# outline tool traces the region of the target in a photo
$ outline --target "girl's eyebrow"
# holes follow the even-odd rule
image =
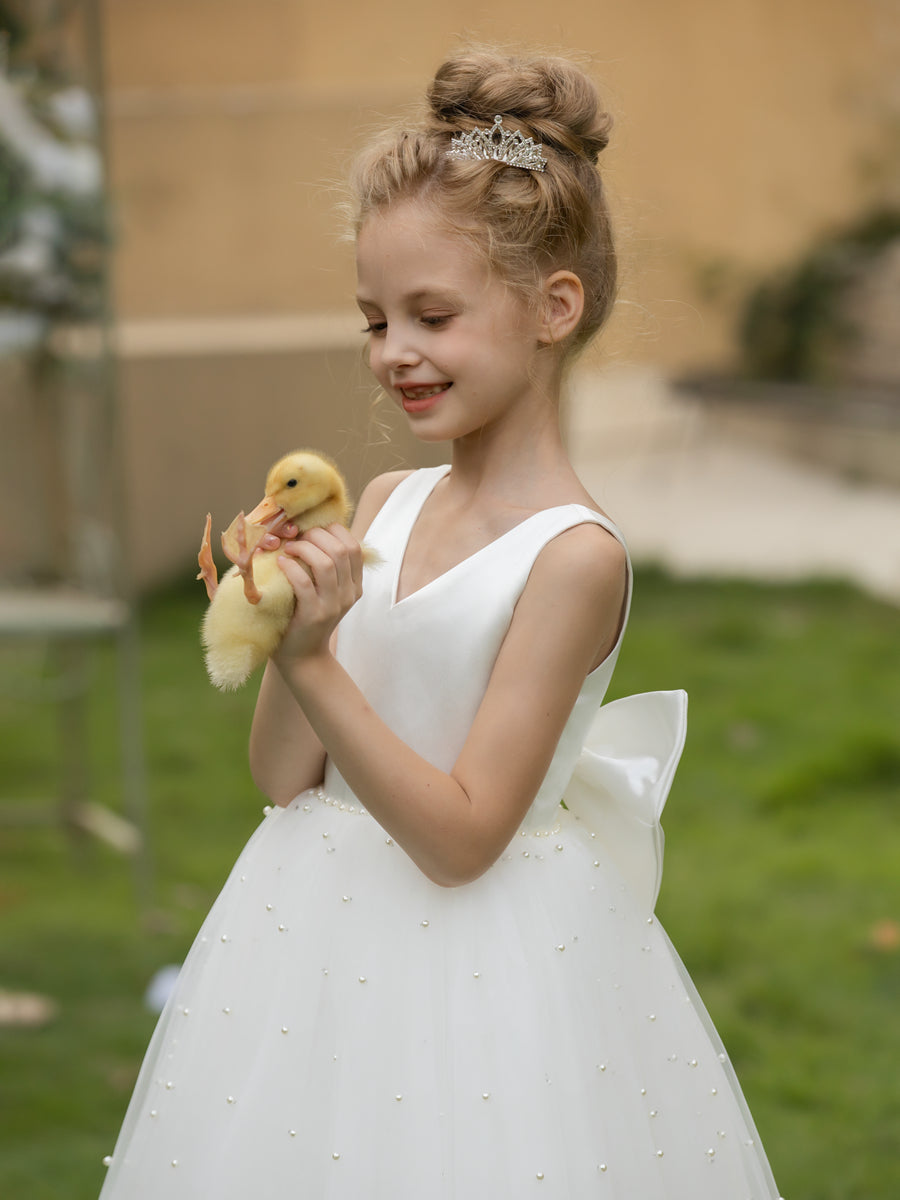
[[[464,304],[465,300],[463,294],[451,289],[437,289],[426,286],[415,290],[402,296],[405,303],[416,303],[431,299],[449,303],[457,307]],[[364,295],[358,293],[355,300],[359,306],[366,306],[374,308],[380,307],[376,301],[370,299]]]
[[[447,288],[438,289],[431,287],[423,287],[412,292],[408,295],[408,299],[412,301],[419,301],[430,298],[438,298],[458,304],[462,302],[463,298],[462,294],[453,289]]]

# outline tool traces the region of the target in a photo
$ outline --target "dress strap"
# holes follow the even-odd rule
[[[437,484],[450,470],[449,463],[430,468],[423,468],[413,471],[396,486],[373,519],[366,535],[366,541],[378,542],[380,552],[388,556],[395,551],[402,553],[411,530],[425,502]]]
[[[616,660],[628,621],[633,591],[633,568],[627,544],[621,530],[606,516],[586,506],[578,504],[568,504],[540,511],[513,528],[508,535],[510,556],[514,558],[527,548],[527,570],[522,579],[522,587],[540,551],[552,540],[564,532],[583,524],[595,524],[604,529],[619,542],[625,552],[626,562],[626,590],[619,633],[615,644],[605,662],[610,674]],[[521,548],[515,544],[520,538],[522,543]]]

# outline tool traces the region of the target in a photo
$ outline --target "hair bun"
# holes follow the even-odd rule
[[[612,121],[610,115],[602,110],[595,86],[582,69],[566,59],[553,57],[521,58],[488,51],[472,51],[451,57],[438,69],[427,94],[434,125],[453,130],[491,123],[497,113],[508,119],[506,124],[517,125],[545,146],[582,156],[594,163],[608,142]]]

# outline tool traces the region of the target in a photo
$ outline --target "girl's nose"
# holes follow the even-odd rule
[[[415,365],[421,360],[421,356],[416,347],[414,339],[410,331],[402,326],[398,328],[395,324],[386,331],[382,353],[384,364],[392,369],[397,369]]]

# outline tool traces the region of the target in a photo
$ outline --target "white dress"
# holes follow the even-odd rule
[[[778,1193],[732,1069],[693,988],[654,915],[663,845],[658,820],[685,736],[685,694],[651,693],[601,706],[619,648],[587,678],[541,790],[507,851],[479,880],[451,890],[432,884],[364,809],[330,763],[323,785],[268,813],[241,855],[197,938],[151,1043],[107,1174],[102,1200],[524,1200],[773,1200]],[[421,755],[444,770],[452,767],[476,712],[519,596],[540,548],[568,527],[592,521],[620,536],[603,516],[575,504],[539,512],[419,591],[397,602],[397,581],[409,533],[426,498],[448,467],[416,471],[396,488],[366,536],[385,561],[366,575],[363,597],[339,626],[339,657],[380,716]]]

